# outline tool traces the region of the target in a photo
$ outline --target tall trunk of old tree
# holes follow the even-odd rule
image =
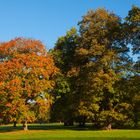
[[[26,119],[23,123],[23,130],[28,130],[27,121]]]
[[[106,130],[111,130],[112,129],[112,125],[113,124],[109,123],[106,128]]]
[[[102,128],[104,130],[111,130],[112,128],[112,124],[110,123],[108,124],[106,124],[108,125]]]
[[[16,127],[17,122],[15,121],[13,125],[13,127]]]

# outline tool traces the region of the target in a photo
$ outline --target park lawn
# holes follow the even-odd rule
[[[18,129],[13,130],[11,126],[1,126],[0,129],[0,140],[140,140],[140,130],[115,130],[107,131],[103,130],[97,131],[99,130],[78,129],[66,127],[65,128],[60,126],[61,127],[56,127],[50,126],[50,128],[49,130],[49,126],[45,127],[42,125],[43,126],[32,127],[31,125],[30,129],[32,130],[25,131]]]

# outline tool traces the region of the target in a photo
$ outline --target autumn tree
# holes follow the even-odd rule
[[[67,125],[73,125],[73,121],[79,122],[79,126],[84,126],[87,121],[93,123],[94,127],[98,128],[111,129],[111,127],[120,127],[137,126],[140,118],[140,111],[139,107],[140,103],[140,55],[140,7],[133,6],[131,10],[128,12],[128,16],[123,20],[113,13],[101,8],[94,11],[92,10],[82,17],[82,20],[78,23],[79,29],[71,28],[66,34],[58,39],[54,48],[47,53],[43,44],[37,40],[19,38],[6,42],[0,44],[0,117],[6,122],[22,122],[25,130],[27,129],[26,124],[35,120],[41,121],[50,119],[50,111],[52,121],[63,121]],[[135,57],[134,62],[132,59],[132,55]]]
[[[0,108],[1,116],[4,118],[2,119],[6,118],[9,122],[22,122],[23,124],[23,128],[27,130],[27,122],[31,122],[33,121],[38,117],[40,118],[45,116],[40,115],[42,111],[40,110],[43,110],[44,114],[48,111],[51,104],[52,100],[51,92],[55,84],[53,78],[57,72],[58,70],[55,66],[53,60],[51,56],[47,54],[45,48],[41,42],[36,40],[20,38],[18,38],[5,43],[1,43],[0,50],[1,57],[0,68],[0,104],[1,104]],[[36,107],[34,110],[34,106]]]

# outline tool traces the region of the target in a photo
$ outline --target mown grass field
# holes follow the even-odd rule
[[[5,126],[0,126],[0,140],[140,140],[140,130],[113,130],[109,131],[101,130],[93,130],[90,128],[85,128],[81,129],[76,127],[65,127],[61,125],[52,124],[50,125],[46,125],[40,124],[42,125],[29,125],[29,129],[30,130],[26,131],[21,130],[21,126],[16,127],[18,128],[13,129],[13,127],[9,125]]]

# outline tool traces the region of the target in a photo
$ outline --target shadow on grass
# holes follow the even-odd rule
[[[28,128],[30,129],[28,130],[75,130],[80,131],[84,131],[88,130],[86,131],[92,130],[97,131],[101,131],[101,129],[99,129],[95,128],[92,124],[88,124],[83,127],[77,126],[79,125],[67,126],[62,125],[64,124],[55,123],[51,123],[49,124],[29,124]],[[123,129],[126,130],[140,130],[138,128],[136,129]]]
[[[28,129],[29,128],[31,130],[75,130],[79,131],[86,130],[96,130],[91,126],[80,127],[76,125],[72,126],[65,126],[62,124],[48,124],[44,125],[40,124],[41,125],[29,125]]]
[[[99,130],[100,132],[100,129],[96,129],[91,125],[87,125],[84,127],[80,127],[76,125],[72,126],[65,126],[62,124],[54,124],[56,123],[52,124],[51,123],[49,124],[28,124],[28,129],[31,130],[68,130],[83,131],[88,131],[90,130],[97,131]],[[10,125],[3,125],[5,126],[0,126],[0,133],[7,132],[16,131],[23,130],[21,125],[16,127],[14,127]],[[137,129],[132,129],[135,130],[139,130]]]
[[[59,124],[29,124],[28,127],[29,130],[80,130],[78,131],[83,130],[89,130],[94,129],[89,127],[90,126],[85,127],[71,126],[66,126]],[[16,131],[23,130],[22,127],[23,126],[12,127],[14,126],[8,125],[3,125],[1,126],[0,127],[0,133],[7,132]]]
[[[20,126],[15,127],[7,125],[3,125],[5,126],[0,126],[0,133],[7,132],[15,131],[22,130],[22,127]]]

